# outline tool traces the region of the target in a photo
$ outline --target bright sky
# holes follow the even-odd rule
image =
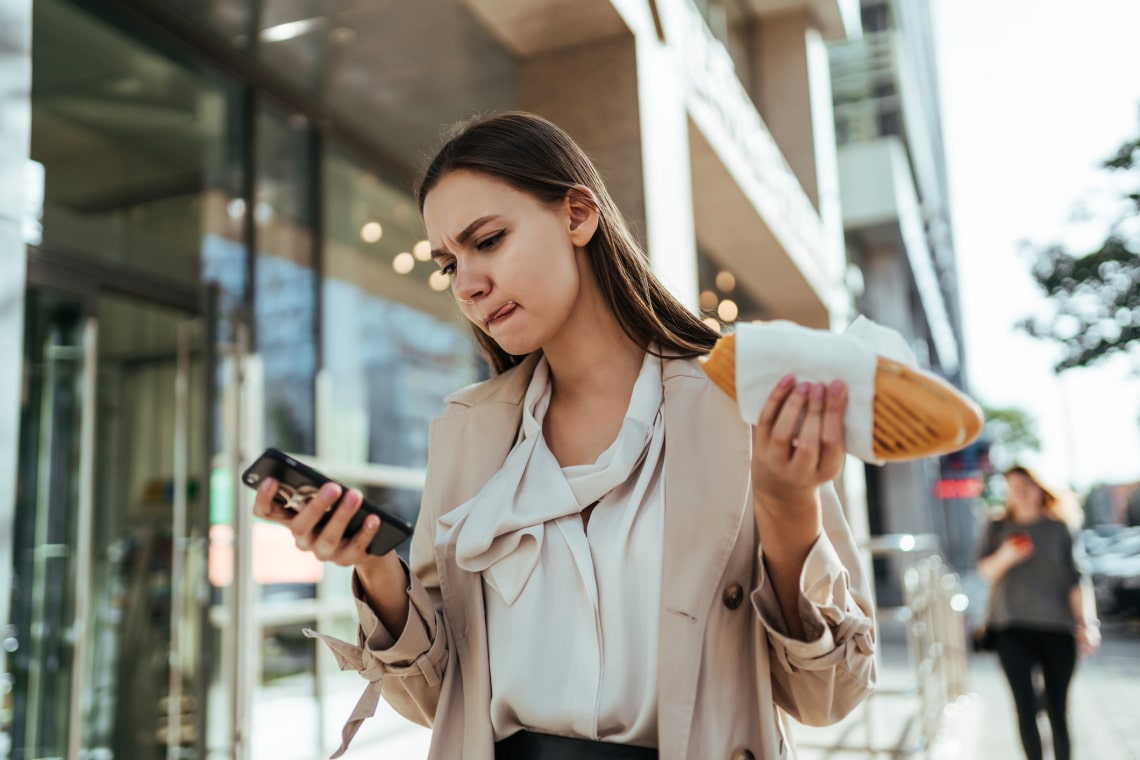
[[[1095,368],[1072,370],[1057,378],[1051,370],[1058,349],[1013,330],[1015,321],[1038,310],[1043,299],[1028,274],[1029,262],[1018,253],[1019,240],[1052,241],[1061,235],[1075,203],[1087,192],[1107,185],[1095,167],[1126,139],[1140,133],[1140,1],[1121,0],[933,0],[939,25],[941,78],[955,241],[959,264],[968,370],[974,395],[990,406],[1020,406],[1036,417],[1044,448],[1038,463],[1081,489],[1097,482],[1140,481],[1140,377],[1127,357],[1118,357]]]

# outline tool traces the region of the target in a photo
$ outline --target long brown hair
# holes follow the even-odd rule
[[[643,348],[654,341],[665,357],[690,357],[707,353],[720,335],[679,302],[652,273],[646,255],[634,239],[600,175],[582,149],[559,127],[536,115],[523,112],[510,112],[476,119],[456,125],[417,183],[416,196],[422,216],[426,196],[446,175],[457,170],[471,170],[500,180],[552,207],[561,202],[580,185],[591,189],[594,198],[580,198],[596,205],[599,217],[598,228],[586,248],[589,260],[603,296],[627,335]],[[496,375],[520,363],[525,357],[508,354],[473,324],[473,333]]]
[[[1080,527],[1083,521],[1083,515],[1079,503],[1074,494],[1046,485],[1042,478],[1033,470],[1024,465],[1016,464],[1005,471],[1003,476],[1020,475],[1031,481],[1039,490],[1042,495],[1042,509],[1047,517],[1067,524],[1075,528]]]

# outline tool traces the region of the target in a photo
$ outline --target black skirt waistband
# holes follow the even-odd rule
[[[658,750],[614,743],[567,737],[525,731],[521,731],[495,744],[495,760],[658,760]]]

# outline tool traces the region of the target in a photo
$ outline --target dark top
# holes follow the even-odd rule
[[[988,525],[981,544],[979,558],[985,558],[995,552],[1007,537],[1018,532],[1029,534],[1035,551],[1026,560],[1010,568],[991,588],[986,620],[994,629],[1013,626],[1070,631],[1075,631],[1075,622],[1069,598],[1071,589],[1080,584],[1081,576],[1074,553],[1073,538],[1069,528],[1065,523],[1048,517],[1033,523],[1023,524],[1007,519],[991,521]]]

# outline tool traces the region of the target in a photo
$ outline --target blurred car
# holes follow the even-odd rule
[[[1140,615],[1140,527],[1101,526],[1096,529],[1085,530],[1081,532],[1080,546],[1084,550],[1086,569],[1093,583],[1098,609],[1101,614]]]

